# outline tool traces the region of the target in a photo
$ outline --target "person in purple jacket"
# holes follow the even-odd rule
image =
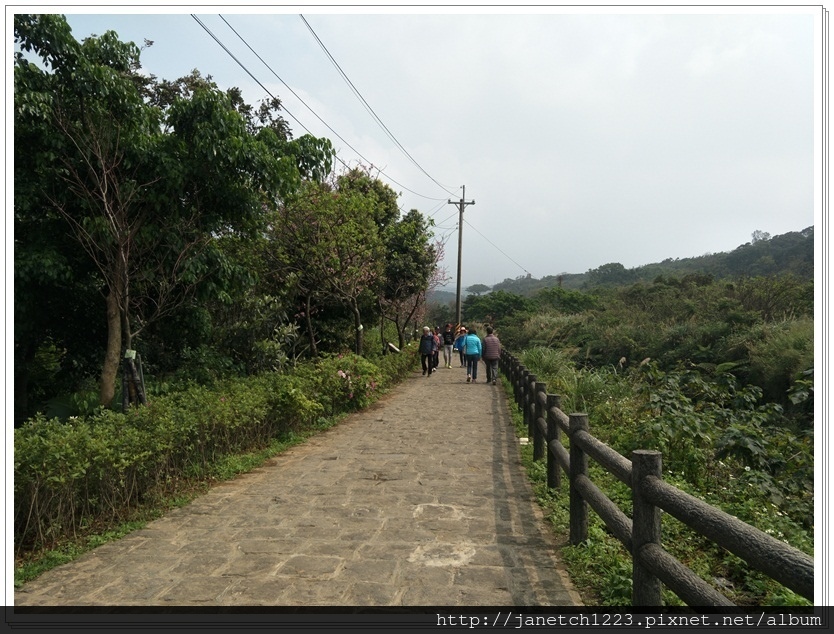
[[[476,381],[478,366],[481,357],[482,349],[482,344],[480,339],[477,335],[474,327],[469,329],[463,343],[463,348],[467,366],[467,383]]]
[[[486,368],[486,379],[487,383],[491,382],[494,386],[496,383],[498,367],[498,363],[501,353],[501,344],[492,327],[488,325],[487,330],[487,335],[482,342],[483,356]]]

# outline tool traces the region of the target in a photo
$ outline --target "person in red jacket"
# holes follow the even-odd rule
[[[498,365],[501,352],[501,344],[499,339],[494,333],[494,329],[490,326],[486,329],[487,334],[483,341],[482,347],[483,349],[483,357],[486,368],[486,380],[488,384],[491,381],[494,386],[496,384]]]

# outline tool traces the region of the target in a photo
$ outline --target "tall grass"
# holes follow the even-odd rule
[[[632,368],[609,366],[595,370],[577,366],[569,351],[536,347],[520,353],[520,361],[547,386],[547,392],[561,395],[563,411],[588,413],[592,434],[626,457],[639,448],[664,450],[664,478],[679,488],[716,506],[808,553],[813,553],[813,540],[804,520],[814,509],[806,488],[813,485],[811,436],[781,432],[778,425],[780,408],[759,403],[760,389],[740,386],[730,375],[712,375],[693,370],[664,372],[652,363]],[[709,582],[720,586],[739,605],[807,605],[807,601],[725,553],[675,520],[664,516],[664,546]],[[608,533],[600,519],[591,512],[590,540],[582,544],[566,547],[563,554],[578,584],[589,587],[590,599],[608,605],[627,605],[630,601],[630,554]],[[589,461],[592,480],[626,512],[630,513],[631,491],[593,461]],[[543,489],[540,481],[536,492],[558,530],[567,531],[568,495]],[[544,479],[542,465],[527,465],[534,481]],[[668,592],[664,599],[668,605],[679,605],[681,601]],[[792,454],[792,461],[782,460]]]

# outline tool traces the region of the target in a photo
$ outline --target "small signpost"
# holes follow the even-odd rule
[[[123,411],[127,411],[131,404],[137,404],[146,405],[147,403],[144,381],[141,365],[141,356],[134,350],[127,349],[125,353],[123,361],[122,384],[122,399]]]

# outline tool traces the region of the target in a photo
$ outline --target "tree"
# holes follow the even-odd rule
[[[367,199],[373,220],[381,235],[389,227],[395,223],[399,217],[399,209],[397,201],[398,194],[382,181],[372,175],[371,168],[355,167],[340,175],[337,180],[337,188],[344,194],[353,193]]]
[[[752,244],[755,244],[759,242],[764,241],[770,240],[771,236],[768,232],[764,232],[760,230],[755,230],[752,234]]]
[[[431,243],[433,222],[425,217],[417,210],[413,209],[400,220],[390,224],[382,231],[382,238],[385,250],[385,258],[378,299],[381,314],[396,325],[400,349],[405,345],[405,332],[423,302],[433,274],[437,268],[440,246]]]
[[[372,291],[382,273],[383,250],[377,226],[374,220],[374,198],[349,186],[344,192],[339,187],[339,179],[334,183],[305,182],[299,192],[280,207],[271,228],[271,237],[275,242],[276,248],[273,258],[291,275],[306,302],[306,317],[312,349],[315,355],[315,340],[311,316],[313,303],[316,298],[332,298],[346,307],[352,315],[354,331],[354,349],[357,354],[362,354],[364,326],[360,309],[361,297]]]
[[[231,98],[209,83],[195,82],[187,96],[175,96],[163,107],[148,100],[148,79],[138,76],[139,50],[134,44],[121,42],[113,31],[77,43],[62,15],[16,15],[14,36],[21,49],[15,60],[15,164],[28,166],[28,173],[16,172],[15,208],[54,213],[67,223],[74,238],[97,268],[106,302],[107,343],[100,384],[100,402],[108,405],[113,398],[120,359],[146,325],[167,315],[195,293],[201,284],[224,269],[223,253],[215,247],[218,236],[234,234],[254,235],[263,224],[263,210],[289,194],[300,183],[300,164],[310,173],[318,157],[307,157],[301,143],[291,147],[268,125],[253,135],[244,118],[234,108]],[[41,57],[41,66],[26,58],[28,52]],[[318,150],[325,144],[309,143]]]
[[[596,299],[592,296],[579,291],[565,289],[558,287],[551,287],[537,291],[533,298],[536,303],[542,308],[551,308],[563,313],[572,314],[579,313],[594,308],[596,304]]]
[[[531,311],[534,306],[533,301],[522,296],[499,290],[483,296],[468,296],[463,304],[463,312],[467,321],[475,321],[496,322],[515,315]]]
[[[69,392],[100,366],[100,357],[90,354],[106,332],[90,323],[89,315],[99,306],[98,279],[95,270],[73,242],[62,219],[53,214],[40,214],[37,209],[17,207],[14,219],[14,417],[16,425],[21,423],[45,401],[59,392]]]
[[[107,289],[108,345],[102,377],[102,403],[112,399],[125,314],[120,310],[128,302],[129,245],[138,227],[130,222],[137,192],[151,184],[155,177],[145,170],[142,156],[158,137],[159,119],[157,110],[143,108],[135,85],[125,78],[138,63],[137,47],[120,43],[113,33],[78,44],[62,16],[15,16],[15,35],[22,51],[36,51],[46,66],[46,71],[27,60],[21,51],[16,57],[15,78],[15,132],[16,164],[25,164],[27,158],[36,166],[28,182],[40,181],[40,193],[22,187],[16,198],[16,208],[45,206],[67,220],[74,237],[91,258],[103,276]]]
[[[615,285],[626,284],[634,281],[635,277],[632,271],[628,270],[620,263],[607,263],[595,269],[587,271],[589,280],[592,285]]]
[[[481,295],[490,291],[492,289],[488,286],[483,284],[476,284],[466,288],[467,293],[470,293],[476,295]]]

